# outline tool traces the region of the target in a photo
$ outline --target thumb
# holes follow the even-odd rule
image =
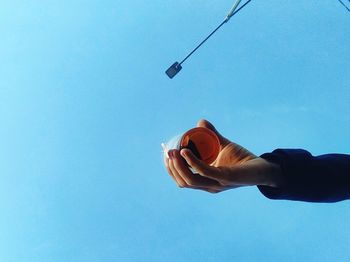
[[[214,132],[219,139],[221,145],[225,145],[229,143],[230,141],[220,134],[216,129],[213,124],[208,121],[204,119],[198,120],[197,127],[204,127],[209,129]]]
[[[193,154],[191,150],[187,149],[182,149],[180,152],[181,156],[184,158],[188,165],[190,165],[196,171],[200,174],[204,176],[207,176],[208,173],[213,172],[213,168],[205,163],[199,159]]]

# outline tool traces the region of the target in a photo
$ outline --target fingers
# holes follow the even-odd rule
[[[168,152],[170,158],[167,162],[168,167],[168,171],[173,178],[180,187],[184,187],[204,190],[212,193],[216,193],[222,191],[221,185],[216,181],[199,175],[197,174],[193,174],[189,168],[187,164],[181,156],[178,150],[172,150]]]
[[[209,166],[197,158],[191,151],[187,149],[183,149],[182,151],[181,149],[181,154],[189,165],[193,168],[202,176],[208,179],[214,180],[219,184],[223,186],[228,184],[229,178],[225,172],[222,172],[222,170],[216,167]]]
[[[184,156],[184,158],[188,164],[200,174],[205,176],[206,173],[215,172],[213,167],[211,167],[199,159],[188,149],[182,149],[180,153],[183,158]]]
[[[180,177],[175,168],[172,161],[171,162],[169,158],[165,158],[164,162],[169,175],[173,178],[176,184],[181,188],[185,187],[186,184],[184,180]]]
[[[204,127],[209,129],[215,133],[219,139],[221,145],[223,145],[223,146],[229,143],[230,141],[221,135],[216,129],[213,124],[208,121],[204,119],[198,120],[197,127]]]

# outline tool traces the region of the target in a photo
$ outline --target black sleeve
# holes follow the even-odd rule
[[[278,149],[270,153],[263,154],[261,157],[269,161],[280,165],[282,172],[281,174],[284,178],[285,184],[279,188],[275,188],[266,186],[257,186],[264,196],[271,199],[278,199],[302,201],[313,202],[335,202],[350,199],[350,155],[338,154],[330,154],[318,156],[313,156],[307,151],[300,149]]]

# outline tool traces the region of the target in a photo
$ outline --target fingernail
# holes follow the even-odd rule
[[[180,151],[181,156],[186,157],[186,151],[184,149]]]

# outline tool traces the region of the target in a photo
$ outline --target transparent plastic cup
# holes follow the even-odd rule
[[[169,142],[161,144],[163,149],[164,155],[165,158],[169,158],[168,151],[174,149],[180,150],[185,148],[191,150],[194,155],[199,159],[208,164],[213,163],[217,157],[220,151],[220,143],[218,138],[214,132],[207,128],[201,127],[197,127],[187,131],[183,135],[179,135],[172,138]]]

